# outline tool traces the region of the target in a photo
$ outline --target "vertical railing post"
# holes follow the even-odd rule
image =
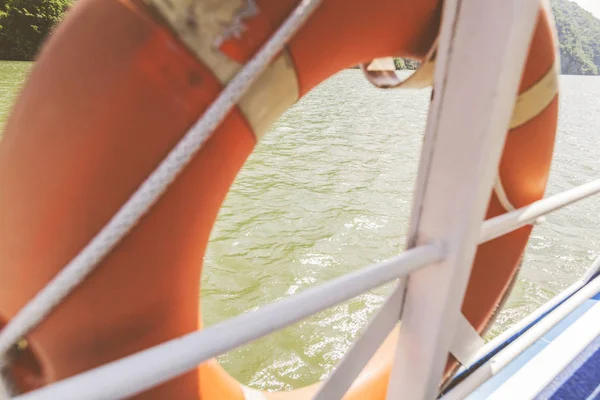
[[[539,0],[445,0],[435,79],[435,93],[429,116],[422,155],[409,238],[410,246],[436,241],[445,244],[446,260],[412,273],[407,280],[398,346],[388,389],[388,399],[421,400],[435,398],[453,337],[486,209],[497,170],[539,8]]]

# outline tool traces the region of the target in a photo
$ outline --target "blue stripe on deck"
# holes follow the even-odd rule
[[[583,351],[535,398],[539,400],[559,400],[600,399],[600,337],[598,337]]]
[[[466,400],[476,400],[485,399],[497,389],[509,378],[516,373],[530,360],[540,352],[552,341],[567,329],[572,324],[600,300],[600,293],[583,303],[571,313],[525,350],[504,368],[493,377],[483,384],[466,398]],[[576,399],[581,400],[589,398],[585,396],[583,397],[563,397],[551,398],[551,400],[568,399]],[[595,400],[600,400],[600,393],[591,398]],[[590,392],[591,395],[595,387]]]

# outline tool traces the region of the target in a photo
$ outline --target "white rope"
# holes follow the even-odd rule
[[[100,262],[127,234],[160,197],[216,129],[268,65],[323,0],[302,0],[299,4],[277,31],[252,59],[237,74],[199,120],[186,134],[161,163],[107,224],[69,264],[60,271],[32,300],[28,302],[0,333],[0,356],[4,355],[16,342],[38,324],[79,284],[87,277]]]
[[[10,384],[6,375],[5,377],[5,371],[1,370],[4,366],[0,366],[0,396],[0,400],[10,400],[11,396]]]

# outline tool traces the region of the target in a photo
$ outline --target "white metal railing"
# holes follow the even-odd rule
[[[600,193],[600,179],[598,179],[539,201],[531,205],[502,215],[488,221],[482,225],[481,238],[482,243],[496,238],[521,227],[535,222],[539,218],[556,210],[595,194]]]
[[[434,398],[454,332],[476,246],[534,221],[539,217],[600,191],[600,180],[537,202],[481,224],[492,187],[529,42],[522,39],[531,36],[538,8],[538,0],[445,0],[436,76],[436,95],[432,104],[420,169],[410,234],[410,249],[394,259],[365,268],[209,328],[173,340],[15,398],[21,400],[44,399],[111,399],[134,395],[195,368],[204,361],[383,284],[410,274],[409,284],[401,283],[369,325],[363,337],[354,346],[317,395],[320,399],[340,397],[402,315],[403,321],[388,397],[396,398],[400,390],[404,399]],[[531,329],[518,343],[530,343],[536,333]],[[477,384],[486,374],[471,375],[471,384]],[[419,359],[410,355],[419,352]]]
[[[369,323],[363,334],[346,354],[338,366],[329,377],[326,384],[321,389],[315,400],[322,400],[340,398],[345,392],[376,351],[381,343],[397,323],[399,317],[398,306],[401,302],[401,292],[396,290],[386,301]],[[532,222],[537,221],[540,217],[596,194],[600,193],[600,179],[538,201],[530,205],[488,220],[483,223],[478,244],[481,244],[510,232]],[[600,269],[600,256],[596,261],[586,272],[581,279],[555,298],[527,317],[519,324],[499,335],[496,340],[483,347],[475,359],[479,359],[497,347],[501,343],[511,336],[515,334],[520,327],[530,324],[542,314],[553,308],[563,300],[584,286]],[[472,379],[470,382],[482,383]]]
[[[291,324],[322,310],[349,299],[366,291],[403,276],[427,264],[438,261],[444,256],[442,246],[428,245],[409,250],[394,259],[359,270],[253,311],[236,317],[204,330],[193,333],[67,379],[49,386],[15,398],[19,400],[48,399],[109,399],[126,397],[143,391],[195,368],[204,361]],[[523,225],[523,219],[518,215],[525,215],[532,220],[600,192],[600,180],[587,184],[539,201],[505,215],[493,218],[484,222],[479,244],[491,239],[485,232],[499,232],[493,228],[502,224],[507,233]],[[373,332],[378,332],[380,341],[372,337],[369,343],[373,352],[363,352],[361,359],[349,358],[356,346],[348,354],[337,370],[343,371],[351,365],[358,373],[398,321],[397,313],[382,324],[381,310],[370,323],[377,327]],[[538,330],[525,336],[526,340],[520,338],[521,348],[532,343],[549,329],[551,324],[544,331]],[[600,278],[596,283],[577,296],[583,298],[600,290]],[[469,381],[469,388],[474,384],[480,384],[481,377],[490,377],[485,374],[475,374]],[[333,393],[333,385],[319,397],[325,399],[338,398],[323,395]],[[576,306],[574,302],[568,307],[561,309],[563,317]],[[515,215],[510,226],[503,222],[509,214]],[[355,376],[339,375],[344,377],[348,387]],[[513,358],[505,358],[505,364]],[[573,291],[581,287],[581,282]],[[391,300],[399,300],[392,295]],[[388,300],[387,304],[394,304]]]

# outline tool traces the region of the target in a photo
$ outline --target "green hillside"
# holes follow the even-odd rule
[[[43,42],[56,23],[60,20],[72,0],[0,0],[0,60],[32,60]]]
[[[560,45],[562,69],[562,73],[566,74],[589,75],[598,75],[600,71],[600,21],[591,14],[580,7],[574,2],[567,0],[552,0],[551,2],[553,11],[555,16]]]

